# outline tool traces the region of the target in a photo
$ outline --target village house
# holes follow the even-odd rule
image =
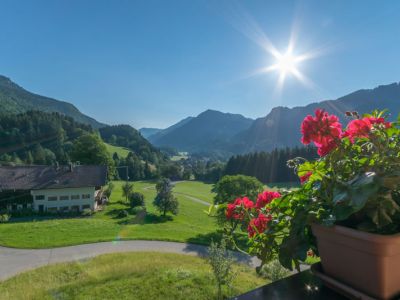
[[[39,212],[67,212],[72,211],[77,212],[86,209],[94,210],[105,200],[103,194],[103,187],[106,183],[107,177],[107,170],[106,166],[82,165],[73,166],[72,164],[68,166],[0,166],[0,209],[6,209],[10,211],[24,209],[32,209]]]

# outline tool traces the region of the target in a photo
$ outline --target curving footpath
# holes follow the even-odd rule
[[[4,280],[21,272],[33,269],[38,267],[56,263],[76,261],[83,260],[94,257],[101,254],[112,253],[150,251],[172,253],[183,254],[203,257],[207,256],[207,247],[200,245],[174,242],[158,241],[131,240],[133,241],[124,241],[104,242],[64,247],[48,249],[18,249],[3,247],[0,246],[0,280]],[[257,258],[244,255],[233,251],[234,256],[238,262],[245,263],[253,267],[257,266],[260,262]]]

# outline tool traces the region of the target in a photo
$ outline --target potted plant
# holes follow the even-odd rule
[[[314,161],[307,161],[301,158],[295,158],[287,163],[300,177],[301,187],[293,191],[276,192],[266,191],[259,195],[257,199],[239,198],[226,206],[226,216],[228,220],[226,230],[232,241],[239,249],[232,233],[239,229],[248,232],[248,252],[260,258],[263,264],[277,257],[282,265],[288,269],[299,268],[309,255],[320,255],[323,273],[356,290],[373,297],[387,299],[400,293],[400,137],[399,122],[392,123],[385,121],[384,113],[375,111],[371,114],[361,117],[355,112],[345,113],[352,119],[344,129],[337,117],[322,110],[316,110],[315,116],[307,116],[301,125],[303,144],[314,143],[318,150],[319,158]]]

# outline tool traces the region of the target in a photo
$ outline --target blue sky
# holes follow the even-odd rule
[[[69,1],[40,0],[30,1],[0,0],[0,72],[27,89],[40,94],[73,103],[83,112],[103,122],[112,124],[128,123],[136,127],[165,127],[190,115],[194,116],[209,108],[243,115],[254,118],[264,116],[274,107],[280,105],[291,107],[325,99],[333,99],[361,88],[370,88],[400,80],[400,1],[255,1],[144,0],[140,1]],[[278,71],[249,76],[256,70],[275,63],[273,56],[258,43],[263,34],[281,52],[286,50],[292,32],[296,32],[295,53],[317,53],[316,57],[300,63],[298,69],[311,80],[313,84],[305,84],[291,75],[287,77],[281,90],[277,92]]]

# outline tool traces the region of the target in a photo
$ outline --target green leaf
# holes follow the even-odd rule
[[[399,187],[400,185],[400,172],[396,172],[396,173],[386,176],[382,178],[382,186],[383,186],[389,189],[393,190]]]
[[[336,219],[336,220],[340,221],[345,220],[350,216],[356,212],[356,210],[352,207],[343,203],[342,204],[336,205],[333,209],[333,213]]]
[[[372,205],[367,211],[367,215],[369,215],[374,223],[380,228],[393,222],[392,217],[396,212],[400,211],[400,207],[397,204],[392,198],[391,194],[388,194],[384,197],[378,197],[376,200],[376,205]]]

